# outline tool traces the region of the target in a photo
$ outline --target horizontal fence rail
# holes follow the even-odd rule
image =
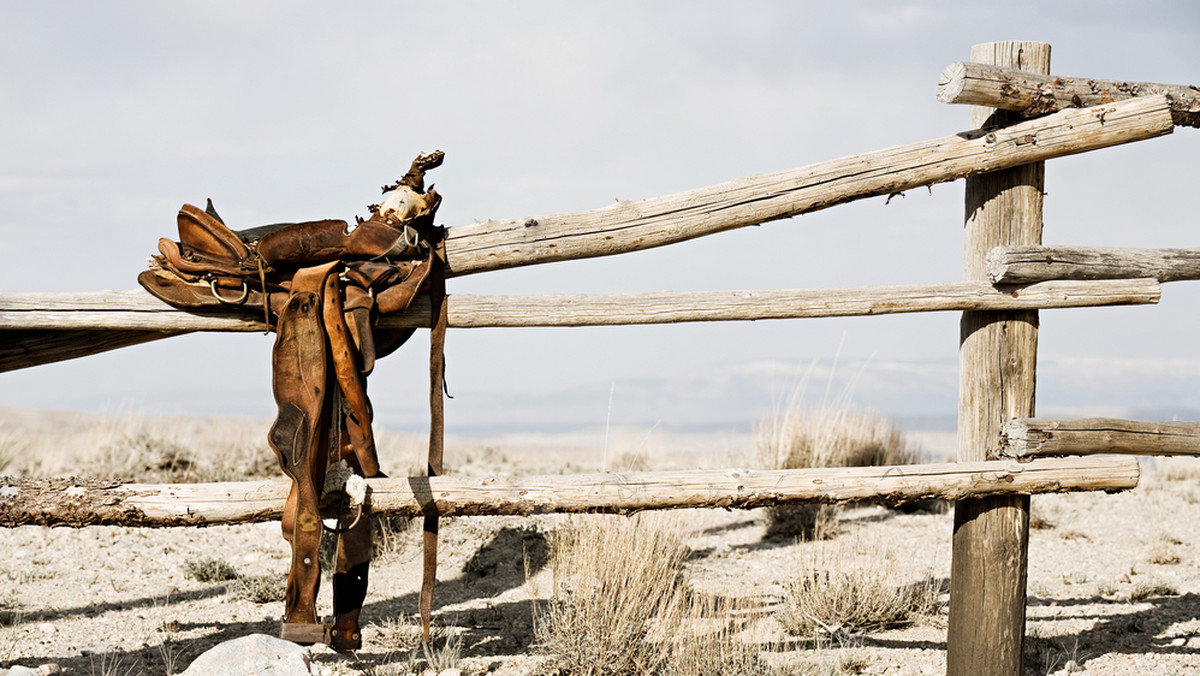
[[[1025,458],[1038,456],[1112,454],[1179,456],[1200,456],[1200,422],[1150,422],[1097,417],[1080,419],[1051,419],[1029,418],[1011,420],[1003,426],[999,453],[1001,457]]]
[[[742,178],[706,188],[635,201],[620,201],[598,210],[507,220],[490,220],[448,228],[446,240],[449,275],[455,275],[641,250],[794,216],[869,197],[885,196],[925,186],[1167,134],[1174,128],[1167,97],[1161,95],[1127,100],[1093,108],[1067,110],[1007,127],[971,132],[886,149],[779,172]]]
[[[372,514],[380,516],[457,515],[522,515],[552,513],[628,513],[649,509],[696,508],[752,508],[775,504],[809,502],[832,503],[869,502],[900,503],[928,499],[955,500],[977,496],[1130,489],[1138,484],[1139,467],[1135,458],[1047,458],[1022,462],[1012,460],[875,467],[768,470],[736,469],[567,475],[472,477],[451,476],[369,479],[368,500]],[[0,527],[28,525],[58,526],[117,525],[158,527],[245,523],[280,519],[291,484],[285,480],[204,484],[127,484],[69,479],[21,480],[0,477]]]
[[[937,97],[942,103],[976,105],[1013,111],[1025,117],[1041,115],[1065,109],[1094,106],[1139,96],[1167,95],[1175,125],[1200,127],[1200,89],[1194,86],[1108,80],[1047,75],[976,62],[956,62],[949,65],[939,77]]]
[[[1050,281],[1027,285],[995,286],[986,282],[970,281],[908,285],[820,289],[628,293],[622,294],[501,296],[452,294],[447,297],[448,325],[455,328],[619,325],[853,316],[940,311],[1041,309],[1157,303],[1162,295],[1159,283],[1152,279],[1088,281]],[[263,331],[261,312],[191,312],[172,307],[139,290],[121,292],[0,294],[0,329],[70,330],[88,328],[170,331]],[[429,327],[429,298],[421,296],[408,311],[382,317],[381,324],[390,327]]]
[[[1154,278],[1161,282],[1192,280],[1200,279],[1200,249],[1162,248],[1158,249],[1048,246],[1007,246],[995,248],[988,253],[987,264],[989,277],[995,284],[1011,284],[1032,283],[1053,279],[1091,280],[1133,278]]]

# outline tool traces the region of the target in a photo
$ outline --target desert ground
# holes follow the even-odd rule
[[[905,511],[872,505],[846,507],[824,516],[818,539],[775,533],[778,516],[764,511],[685,510],[618,516],[471,517],[444,521],[433,647],[422,647],[415,606],[420,574],[419,527],[392,519],[379,529],[364,614],[364,648],[348,657],[319,646],[310,649],[323,674],[402,674],[458,668],[464,674],[687,673],[838,674],[936,674],[945,672],[946,603],[953,517],[944,505]],[[289,553],[276,522],[250,525],[168,529],[19,527],[0,530],[0,668],[21,665],[53,674],[173,674],[216,644],[251,633],[276,634]],[[1026,671],[1031,674],[1200,674],[1200,464],[1189,459],[1145,460],[1140,487],[1117,495],[1082,493],[1033,497],[1029,553]],[[0,474],[31,477],[79,475],[155,482],[272,477],[278,472],[265,442],[266,421],[85,415],[0,409]],[[761,461],[761,438],[734,434],[682,435],[655,430],[598,431],[590,434],[447,440],[449,471],[465,475],[751,466]],[[380,456],[392,476],[421,465],[423,438],[381,431]],[[867,590],[907,608],[894,617],[839,617],[839,595]],[[909,432],[907,439],[930,453],[945,452],[946,435]],[[661,586],[667,592],[652,612],[635,608]],[[628,572],[652,559],[667,561],[641,578]],[[600,583],[615,567],[624,574],[610,587]],[[322,585],[322,607],[329,609],[328,584]],[[818,586],[841,578],[849,586]]]

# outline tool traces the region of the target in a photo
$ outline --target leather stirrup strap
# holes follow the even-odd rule
[[[376,476],[380,470],[371,424],[372,414],[370,402],[367,396],[365,378],[359,370],[360,357],[345,318],[341,293],[341,282],[337,274],[329,274],[324,280],[323,307],[323,322],[337,383],[348,407],[345,424],[364,477]]]
[[[445,252],[442,242],[438,240],[433,258],[434,264],[429,277],[430,285],[432,324],[430,339],[430,410],[431,418],[427,474],[432,477],[442,474],[444,426],[443,404],[444,368],[444,346],[447,322],[445,279]],[[424,641],[429,643],[433,596],[437,570],[438,516],[434,513],[424,516],[423,541],[423,577],[419,600],[419,605]]]

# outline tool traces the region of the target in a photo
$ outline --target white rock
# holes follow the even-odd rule
[[[319,673],[317,667],[311,662],[307,648],[277,638],[261,634],[254,634],[220,644],[198,657],[180,676],[314,676]]]
[[[6,676],[40,676],[36,670],[26,667],[18,665],[14,665],[4,672]]]
[[[461,669],[455,668],[450,668],[440,671],[437,676],[462,676],[463,673]]]

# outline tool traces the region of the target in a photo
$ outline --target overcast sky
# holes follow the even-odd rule
[[[1195,3],[1147,2],[560,3],[192,2],[0,2],[0,292],[132,289],[159,237],[174,237],[177,208],[211,198],[231,227],[359,215],[421,150],[445,150],[445,164],[430,175],[444,198],[438,221],[448,224],[599,208],[615,199],[640,199],[954,133],[966,127],[967,109],[936,102],[937,75],[978,43],[1012,38],[1050,42],[1054,74],[1186,84],[1200,81],[1200,10]],[[556,401],[586,402],[569,418],[582,424],[683,425],[682,409],[701,419],[740,405],[700,386],[703,376],[778,368],[780,388],[814,362],[862,375],[853,394],[860,404],[899,414],[954,413],[958,314],[590,329],[454,330],[448,340],[449,430],[470,429],[474,411],[519,427],[555,416]],[[961,180],[890,200],[875,199],[648,252],[451,279],[450,293],[530,293],[832,287],[960,280],[963,198]],[[0,406],[271,416],[269,336],[232,334],[184,337],[0,376]],[[1200,381],[1200,291],[1193,282],[1167,285],[1158,307],[1047,311],[1042,315],[1040,407],[1200,405],[1200,388],[1145,386],[1149,371],[1185,384]],[[1195,186],[1200,130],[1184,128],[1171,136],[1048,163],[1045,241],[1057,244],[1196,247]],[[423,426],[425,337],[421,334],[373,375],[370,386],[383,425]],[[665,395],[640,399],[632,393],[651,382]],[[889,395],[874,394],[868,384],[890,375]]]

